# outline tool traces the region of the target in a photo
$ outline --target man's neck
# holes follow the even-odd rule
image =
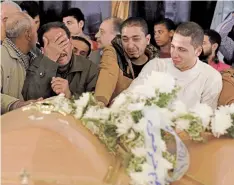
[[[169,43],[165,45],[160,47],[160,52],[165,53],[170,53],[171,44]]]
[[[196,65],[197,61],[197,60],[196,58],[190,66],[183,67],[185,68],[179,69],[179,70],[183,72],[191,69]]]
[[[148,55],[147,57],[144,53],[143,55],[136,59],[132,59],[131,62],[136,65],[141,65],[145,64],[148,60]]]
[[[27,44],[26,44],[20,40],[16,39],[14,42],[15,46],[24,54],[27,55],[28,54],[30,50],[27,46]]]
[[[212,54],[207,58],[208,65],[209,64],[210,64],[214,62],[213,60],[215,56]]]

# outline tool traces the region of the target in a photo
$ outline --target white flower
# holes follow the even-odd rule
[[[77,100],[75,100],[75,104],[76,108],[74,115],[74,116],[76,119],[80,119],[82,117],[84,109],[88,104],[90,99],[90,93],[83,93],[81,97]]]
[[[130,106],[127,107],[129,111],[139,111],[143,109],[144,107],[144,103],[142,102],[138,102],[140,103],[133,103],[128,105]]]
[[[100,120],[108,120],[108,119],[110,115],[110,109],[106,108],[104,108],[100,109],[100,108],[96,106],[92,106],[91,108],[90,106],[84,115],[83,119],[84,118],[88,118]]]
[[[132,119],[131,115],[126,115],[126,117],[120,118],[119,117],[119,121],[116,123],[117,128],[116,132],[118,133],[118,136],[120,136],[125,134],[129,131],[130,127],[131,129],[134,123]]]
[[[80,119],[82,117],[83,113],[83,107],[77,107],[75,111],[74,116],[76,119]]]
[[[123,92],[115,98],[113,103],[110,108],[113,109],[117,109],[126,102],[126,94]]]
[[[204,128],[207,128],[211,120],[211,116],[213,115],[213,111],[211,107],[206,104],[202,104],[198,103],[191,109],[191,112],[195,113],[200,119],[201,117],[202,123]]]
[[[157,89],[158,89],[160,93],[171,93],[172,91],[175,87],[175,80],[171,75],[167,73],[159,72],[152,71],[150,75],[144,80],[144,86],[148,86],[153,88],[154,90]]]
[[[130,172],[130,175],[129,173],[131,180],[131,184],[134,185],[148,185],[148,179],[149,181],[148,175],[147,173],[141,172]]]
[[[137,132],[144,132],[146,128],[147,122],[147,121],[144,117],[142,118],[141,118],[137,124],[133,124],[133,129]]]
[[[149,85],[145,85],[145,84],[143,85],[139,85],[134,88],[133,92],[141,97],[148,98],[152,98],[156,96],[155,89],[156,91],[156,89]]]
[[[173,102],[171,106],[171,110],[172,108],[173,110],[174,117],[181,116],[179,115],[186,114],[187,113],[187,109],[185,104],[181,101],[177,100],[178,101]]]
[[[229,107],[230,110],[230,114],[234,114],[234,103],[232,103]]]
[[[172,113],[168,108],[158,108],[159,111],[161,115],[161,119],[163,120],[165,124],[172,126],[174,126],[174,123],[172,121],[174,117],[173,111]]]
[[[147,150],[143,147],[139,147],[135,148],[132,148],[131,151],[136,157],[142,157],[146,156]]]
[[[182,130],[187,130],[188,129],[190,125],[190,121],[189,120],[181,119],[180,118],[176,120],[175,123],[177,129]]]
[[[86,123],[85,121],[85,126],[94,134],[98,134],[99,132],[99,127],[98,127],[91,121],[87,121]]]
[[[223,134],[227,133],[227,129],[231,127],[232,125],[232,120],[230,114],[228,114],[222,111],[217,110],[215,111],[215,115],[212,119],[211,128],[214,135],[214,136],[219,137],[221,135],[225,135]]]
[[[162,151],[166,151],[167,149],[165,141],[161,139],[161,141],[159,143],[159,147]]]
[[[90,93],[83,93],[81,97],[77,100],[75,100],[75,103],[76,107],[84,107],[82,108],[86,107],[90,99]]]

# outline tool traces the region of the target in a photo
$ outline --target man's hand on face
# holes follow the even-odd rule
[[[69,84],[67,80],[59,77],[53,77],[51,82],[51,86],[53,90],[56,94],[61,94],[61,93],[65,94],[66,99],[67,98],[71,98],[71,93],[69,88]]]
[[[55,36],[54,40],[49,41],[46,37],[43,37],[44,47],[42,49],[42,53],[50,59],[55,62],[57,62],[57,61],[64,49],[68,47],[69,43],[69,40],[65,34],[59,33],[59,34]]]

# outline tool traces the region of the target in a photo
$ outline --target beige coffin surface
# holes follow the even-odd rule
[[[103,144],[74,118],[70,116],[65,116],[55,113],[50,115],[46,115],[33,111],[27,111],[17,110],[2,116],[1,122],[2,130],[2,185],[21,185],[20,173],[24,167],[30,175],[29,180],[31,185],[104,185],[108,184],[115,185],[128,185],[128,177],[120,166],[121,161],[120,159],[109,154],[107,150]],[[33,115],[39,120],[31,120],[28,117]]]
[[[103,144],[76,120],[70,116],[65,116],[55,113],[50,115],[46,115],[33,111],[26,111],[18,110],[10,113],[6,114],[1,117],[2,137],[2,185],[21,185],[20,173],[23,168],[30,174],[29,181],[29,185],[105,185],[109,184],[114,185],[127,185],[129,180],[120,164],[122,159],[115,157],[109,153]],[[234,185],[234,140],[227,138],[216,139],[211,136],[207,136],[207,143],[197,143],[191,142],[186,136],[180,135],[188,148],[190,155],[190,168],[184,177],[179,181],[172,183],[174,185]],[[38,120],[32,120],[32,116]]]

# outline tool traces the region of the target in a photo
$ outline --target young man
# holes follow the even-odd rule
[[[164,19],[154,24],[154,38],[157,45],[160,49],[160,58],[170,58],[171,56],[170,52],[171,46],[172,37],[173,37],[176,27],[173,21],[167,18]]]
[[[33,62],[29,68],[27,72],[27,76],[24,84],[23,95],[25,99],[33,99],[39,97],[48,98],[62,93],[65,94],[65,97],[69,98],[73,97],[77,99],[83,92],[87,92],[94,91],[99,70],[97,66],[90,61],[80,56],[76,56],[72,54],[72,46],[69,29],[61,22],[52,22],[42,26],[40,30],[39,29],[38,39],[42,47],[42,51],[44,55],[37,57]]]
[[[121,37],[117,35],[111,42],[111,34],[106,33],[109,28],[107,22],[111,23],[111,21],[106,22],[106,28],[103,22],[99,31],[101,35],[98,40],[99,46],[106,46],[110,41],[112,45],[107,46],[103,50],[100,67],[100,71],[95,92],[96,99],[99,101],[101,106],[107,106],[112,100],[114,98],[129,86],[133,79],[137,77],[141,70],[148,61],[152,59],[156,56],[158,56],[158,50],[150,44],[149,46],[150,36],[148,33],[148,27],[146,22],[144,19],[131,17],[126,20],[122,23],[121,27],[118,28],[121,34]],[[113,32],[117,27],[112,26]],[[105,35],[109,35],[109,37],[103,36]]]
[[[21,6],[22,11],[24,11],[30,15],[34,21],[35,25],[36,25],[36,29],[38,30],[40,26],[40,22],[39,7],[38,3],[35,1],[22,1],[24,2],[20,3],[20,8]]]
[[[85,35],[83,32],[85,24],[85,20],[84,15],[80,9],[78,8],[71,8],[64,12],[63,16],[63,21],[65,25],[66,25],[69,30],[71,34],[71,36],[78,36],[83,37],[87,39],[90,39],[89,36]]]
[[[230,68],[230,66],[224,63],[219,61],[217,54],[221,43],[221,36],[216,31],[212,30],[205,30],[204,35],[203,47],[203,51],[201,55],[199,57],[203,62],[207,63],[216,69],[216,70],[221,71],[225,70],[226,69]]]
[[[36,46],[37,36],[36,25],[35,27],[34,23],[32,19],[29,15],[21,12],[12,14],[8,17],[5,25],[6,37],[3,42],[1,48],[1,52],[2,56],[1,61],[1,112],[4,113],[17,108],[21,107],[30,103],[31,101],[25,102],[22,93],[23,86],[26,74],[26,70],[28,69],[31,62],[36,56],[31,50]]]
[[[73,52],[75,55],[79,56],[79,55],[84,57],[87,58],[88,58],[89,54],[90,56],[91,50],[91,45],[85,38],[77,36],[72,36]]]
[[[158,59],[156,58],[150,61],[143,69],[138,78],[134,80],[130,86],[126,91],[132,91],[138,86],[143,84],[145,78],[150,75],[152,71],[156,71],[169,73],[176,79],[177,83],[181,88],[178,94],[178,99],[184,102],[189,109],[198,103],[206,103],[214,109],[217,107],[218,98],[222,88],[222,79],[220,73],[205,63],[200,61],[198,57],[202,51],[202,47],[204,35],[203,29],[197,24],[193,22],[186,22],[179,25],[175,32],[171,45],[171,59]]]

